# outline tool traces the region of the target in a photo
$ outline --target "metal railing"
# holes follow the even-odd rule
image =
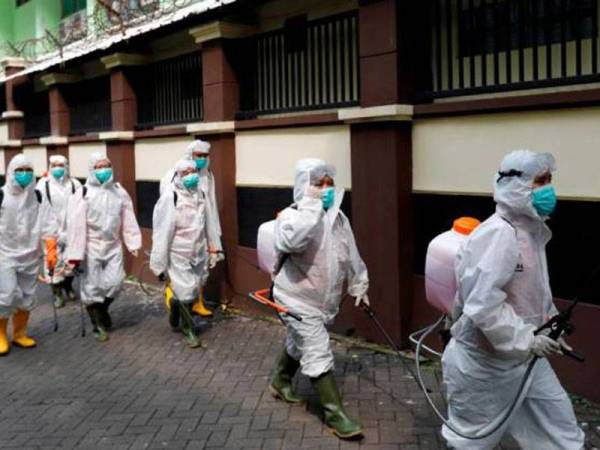
[[[289,20],[284,28],[252,38],[249,46],[255,54],[254,79],[254,89],[242,91],[242,104],[246,110],[239,115],[250,117],[259,113],[271,113],[357,105],[359,97],[358,27],[356,10],[343,14],[307,22],[303,16]]]
[[[433,91],[429,93],[431,97],[443,97],[491,92],[600,81],[598,34],[599,13],[598,0],[434,0],[432,10],[432,65]]]
[[[149,66],[140,67],[135,76],[135,85],[138,101],[138,128],[146,128],[158,125],[196,121],[202,119],[202,77],[201,56],[198,52],[155,63]]]
[[[111,104],[110,81],[109,76],[103,76],[74,84],[67,87],[66,94],[67,102],[69,106],[70,116],[71,134],[81,134],[89,132],[94,132],[110,130],[112,126]]]
[[[48,91],[35,92],[30,83],[22,86],[17,87],[14,92],[17,109],[23,112],[24,116],[24,138],[35,138],[50,135],[50,117]]]

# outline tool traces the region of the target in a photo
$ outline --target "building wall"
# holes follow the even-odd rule
[[[70,172],[72,176],[85,179],[89,174],[88,165],[89,158],[93,152],[99,152],[106,155],[106,144],[102,142],[95,142],[93,143],[89,143],[71,144],[69,147],[69,154]]]
[[[13,41],[13,18],[15,6],[15,2],[3,1],[5,2],[0,2],[0,42]],[[4,56],[1,49],[0,50],[0,57]]]
[[[47,161],[46,146],[35,145],[33,146],[25,146],[22,151],[25,156],[30,160],[33,165],[34,171],[34,175],[37,177],[41,177],[46,173],[47,169]]]
[[[554,179],[559,197],[565,199],[587,199],[600,200],[600,179],[597,175],[597,170],[600,165],[600,154],[597,149],[600,138],[600,130],[596,125],[600,119],[600,107],[562,110],[508,113],[415,120],[413,131],[413,188],[415,192],[432,193],[487,194],[492,193],[493,177],[501,159],[509,150],[526,148],[536,151],[547,151],[553,153],[556,159],[558,170]]]
[[[335,125],[337,126],[307,127],[287,129],[249,131],[236,133],[236,185],[241,186],[293,186],[295,164],[300,159],[309,157],[320,158],[336,166],[338,173],[336,180],[337,185],[346,189],[351,189],[350,144],[350,131],[348,125]]]
[[[61,0],[31,0],[25,4],[14,9],[14,28],[13,37],[15,41],[21,41],[32,38],[43,36],[46,30],[57,33],[61,14]]]

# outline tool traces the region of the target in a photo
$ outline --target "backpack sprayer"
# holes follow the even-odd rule
[[[258,230],[257,241],[257,256],[259,268],[270,275],[273,280],[284,264],[289,257],[289,254],[278,254],[275,247],[275,220],[262,223]],[[276,303],[273,296],[273,282],[270,288],[254,291],[248,294],[249,298],[273,309],[279,314],[285,314],[299,321],[303,321],[301,317],[287,308]]]

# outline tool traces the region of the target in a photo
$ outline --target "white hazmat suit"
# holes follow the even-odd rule
[[[135,216],[132,201],[128,193],[111,178],[102,185],[93,173],[97,162],[108,159],[100,153],[93,153],[89,161],[89,174],[85,186],[70,198],[68,206],[67,247],[67,260],[72,261],[82,261],[83,273],[81,277],[81,298],[85,305],[104,302],[105,298],[114,298],[121,289],[125,276],[122,245],[124,244],[130,252],[137,252],[141,247],[141,232]]]
[[[6,319],[18,310],[30,311],[35,307],[34,295],[36,287],[42,247],[42,237],[57,227],[49,213],[49,205],[42,195],[36,194],[35,186],[33,182],[24,188],[15,181],[15,169],[25,167],[33,169],[32,163],[22,154],[17,154],[10,162],[7,169],[7,176],[5,184],[2,188],[2,202],[0,210],[0,318]]]
[[[275,246],[279,254],[289,254],[275,278],[273,294],[276,301],[303,318],[301,322],[283,314],[287,327],[286,346],[289,356],[300,361],[301,372],[313,379],[333,369],[334,361],[326,325],[330,324],[338,313],[344,282],[348,281],[348,293],[355,297],[365,297],[369,284],[367,269],[359,254],[348,218],[340,210],[344,193],[343,189],[336,189],[334,204],[325,212],[320,196],[311,194],[310,186],[316,184],[325,174],[334,177],[336,170],[319,159],[304,159],[297,162],[294,190],[294,206],[287,208],[280,213],[275,223]]]
[[[176,174],[172,184],[165,189],[154,208],[153,217],[153,245],[150,260],[150,268],[157,275],[164,273],[168,274],[175,299],[189,304],[198,297],[201,286],[207,281],[209,265],[209,248],[220,247],[220,238],[215,228],[210,226],[212,209],[208,206],[209,200],[200,188],[201,180],[197,189],[189,190],[182,185],[181,172],[190,169],[196,170],[193,160],[180,160],[176,166]],[[200,180],[207,175],[201,173]]]
[[[50,211],[56,225],[56,229],[52,233],[52,237],[57,238],[57,255],[58,265],[52,278],[53,284],[58,284],[62,282],[66,276],[72,275],[65,264],[64,257],[64,251],[66,246],[67,226],[67,206],[69,198],[82,186],[79,180],[70,177],[69,172],[68,159],[61,155],[54,155],[49,158],[50,164],[57,163],[63,164],[66,172],[62,178],[56,179],[50,172],[39,180],[36,187],[50,206]],[[44,267],[46,276],[48,274],[48,268]]]
[[[550,289],[545,247],[552,234],[532,204],[532,185],[535,177],[554,169],[554,158],[549,154],[538,154],[528,151],[515,151],[505,157],[495,181],[496,213],[480,225],[469,237],[459,254],[456,269],[458,288],[453,318],[456,322],[451,329],[453,338],[445,349],[442,360],[450,424],[462,433],[472,435],[504,415],[515,397],[531,357],[534,344],[534,331],[557,312]],[[513,436],[523,449],[534,450],[583,449],[584,434],[578,427],[570,401],[546,358],[537,362],[511,419],[489,438],[478,440],[463,439],[444,425],[441,432],[452,449],[494,449],[506,432]]]
[[[207,165],[199,171],[200,178],[199,189],[203,194],[205,201],[205,207],[208,212],[207,217],[209,218],[207,224],[211,231],[211,235],[220,237],[214,241],[211,245],[217,246],[211,250],[222,252],[222,247],[220,238],[222,234],[215,189],[215,181],[212,173],[209,169],[210,165],[210,157],[207,157]],[[208,141],[196,140],[189,144],[184,153],[183,159],[189,160],[193,160],[194,153],[209,154],[211,145]],[[171,168],[161,180],[159,189],[161,195],[173,185],[176,177],[176,170]],[[223,259],[222,253],[214,253],[219,255],[219,260]]]

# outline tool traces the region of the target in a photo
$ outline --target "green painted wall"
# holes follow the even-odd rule
[[[14,19],[13,17],[14,29],[13,36],[14,40],[19,41],[42,36],[46,29],[57,32],[59,25],[61,13],[61,0],[30,0],[30,1],[14,10]]]

